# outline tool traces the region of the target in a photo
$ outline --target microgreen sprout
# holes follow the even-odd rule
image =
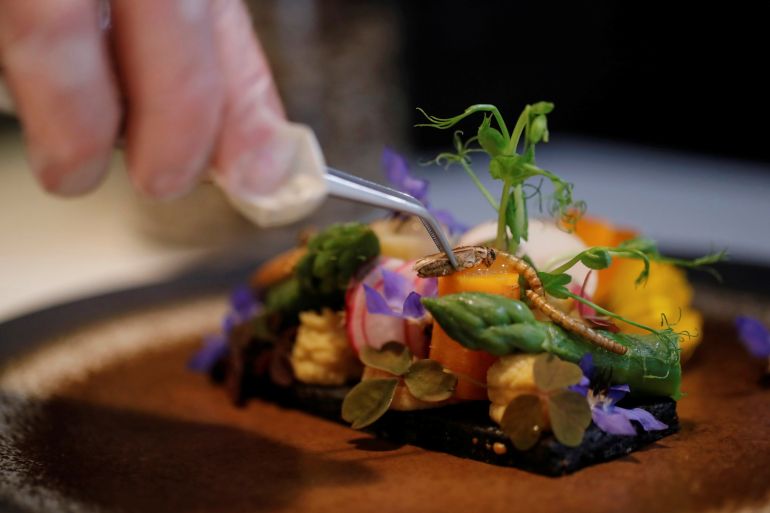
[[[551,102],[539,102],[525,106],[511,131],[498,108],[490,104],[474,104],[457,116],[443,118],[431,115],[420,109],[427,121],[416,126],[448,129],[476,114],[482,113],[483,118],[475,136],[463,140],[461,131],[454,132],[454,152],[440,153],[433,162],[446,166],[457,163],[461,166],[497,213],[497,228],[494,247],[514,255],[523,241],[529,240],[527,200],[537,197],[542,212],[542,183],[549,181],[553,190],[548,198],[546,210],[555,219],[557,226],[569,232],[573,231],[586,209],[585,202],[573,199],[573,185],[552,172],[538,167],[535,161],[536,145],[550,141],[547,117],[555,107]],[[607,269],[615,258],[635,259],[642,261],[643,267],[636,279],[636,286],[644,285],[649,277],[651,261],[691,268],[702,268],[720,278],[716,271],[705,266],[726,260],[726,251],[721,251],[691,260],[670,258],[661,255],[655,242],[644,238],[635,238],[613,246],[599,246],[588,248],[557,267],[538,274],[545,290],[551,296],[562,299],[570,298],[593,309],[598,313],[644,330],[664,339],[674,333],[669,325],[659,330],[620,316],[594,303],[583,294],[576,294],[567,288],[571,278],[566,272],[580,262],[591,270]],[[495,200],[472,169],[470,154],[481,151],[489,156],[489,176],[503,183],[499,202]],[[535,177],[540,179],[536,185],[527,182]],[[685,331],[679,336],[690,336]]]
[[[455,132],[455,153],[441,153],[434,161],[449,164],[456,163],[462,167],[498,214],[498,224],[495,244],[496,248],[515,253],[522,241],[528,240],[528,222],[527,197],[524,192],[525,186],[531,186],[526,180],[537,177],[549,180],[553,187],[547,211],[558,220],[560,225],[572,229],[585,208],[585,203],[573,200],[573,186],[552,172],[538,167],[535,162],[535,145],[549,140],[547,116],[553,109],[553,103],[539,102],[526,106],[518,118],[511,133],[502,115],[495,106],[487,104],[473,105],[457,116],[446,118],[435,117],[418,108],[428,122],[417,125],[447,130],[473,114],[483,113],[484,117],[475,136],[463,141],[459,132]],[[502,181],[502,190],[499,203],[494,199],[475,174],[471,167],[469,153],[482,151],[490,157],[489,170],[491,178]],[[539,196],[540,189],[539,185],[534,188]]]

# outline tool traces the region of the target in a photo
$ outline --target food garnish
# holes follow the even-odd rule
[[[405,386],[407,391],[420,401],[435,403],[445,401],[451,397],[457,383],[457,377],[433,360],[425,359],[413,359],[412,354],[407,347],[398,343],[392,342],[384,345],[380,350],[366,347],[360,353],[361,360],[366,366],[389,373],[392,377],[369,379],[365,379],[352,388],[342,404],[342,416],[355,430],[368,426],[385,414],[394,398],[399,385]]]
[[[681,362],[691,354],[700,339],[701,318],[691,306],[692,290],[680,268],[705,268],[726,258],[723,251],[687,261],[664,256],[653,241],[600,220],[582,218],[587,205],[573,196],[573,185],[536,162],[536,145],[549,141],[548,118],[554,104],[541,102],[526,106],[510,129],[498,109],[488,104],[473,105],[456,117],[442,118],[425,114],[427,127],[451,129],[480,113],[480,124],[472,137],[454,132],[454,151],[439,154],[433,162],[460,165],[496,213],[496,220],[470,229],[453,251],[459,265],[453,268],[444,252],[425,256],[429,241],[419,230],[419,221],[398,213],[370,224],[350,223],[328,227],[297,248],[265,264],[255,276],[252,299],[258,306],[232,319],[224,331],[231,336],[230,373],[259,373],[275,355],[291,355],[294,383],[270,379],[273,384],[304,393],[341,397],[342,418],[356,428],[392,433],[399,419],[423,419],[387,413],[415,414],[431,408],[441,412],[479,412],[463,405],[489,405],[489,421],[459,419],[452,430],[478,429],[502,438],[488,439],[487,450],[499,459],[467,449],[476,458],[518,466],[512,451],[551,451],[554,446],[583,448],[607,437],[633,437],[644,432],[644,441],[657,439],[678,430],[674,402],[681,397]],[[390,184],[422,201],[453,235],[466,230],[448,212],[434,210],[427,199],[429,182],[410,173],[406,159],[386,148],[382,161]],[[487,154],[489,175],[501,185],[497,199],[471,168],[472,154]],[[739,324],[753,349],[764,335],[770,358],[770,336],[746,320]],[[529,220],[528,200],[550,218]],[[436,413],[429,422],[442,426],[452,413]],[[221,358],[222,350],[210,347],[199,358]],[[440,440],[424,445],[443,450]]]
[[[669,426],[658,420],[647,411],[641,408],[626,409],[615,405],[630,392],[630,388],[627,384],[621,385],[609,385],[596,378],[599,373],[593,364],[592,355],[586,354],[578,364],[584,375],[579,383],[569,388],[587,398],[591,411],[592,420],[600,429],[607,433],[628,436],[633,436],[637,434],[636,429],[630,422],[636,420],[644,431],[666,430]]]
[[[741,316],[735,319],[735,324],[739,335],[739,339],[743,344],[749,354],[754,357],[763,359],[767,359],[768,364],[763,378],[763,382],[766,386],[770,386],[770,331],[760,320],[747,316]]]

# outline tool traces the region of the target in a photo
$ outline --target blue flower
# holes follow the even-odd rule
[[[599,390],[591,387],[591,380],[595,371],[591,354],[587,354],[578,362],[585,375],[580,382],[569,389],[582,394],[587,398],[591,410],[593,422],[603,431],[609,434],[633,436],[637,434],[636,429],[630,421],[637,421],[645,431],[663,430],[669,427],[665,424],[659,421],[649,412],[641,408],[627,409],[615,405],[631,391],[628,385],[615,385]]]
[[[221,332],[204,337],[203,347],[189,360],[187,365],[190,370],[201,372],[209,372],[217,362],[224,358],[227,352],[229,336],[234,327],[252,318],[258,314],[262,306],[256,299],[249,285],[240,285],[233,290],[230,297],[230,308],[223,318]]]
[[[739,338],[749,353],[753,356],[759,358],[766,358],[770,357],[770,332],[759,320],[746,316],[740,316],[735,319],[736,328],[738,329]]]
[[[365,294],[367,311],[371,313],[403,318],[419,319],[425,315],[425,310],[420,300],[424,296],[410,288],[410,281],[403,275],[383,268],[381,271],[383,279],[383,294],[366,284],[363,285]],[[427,279],[424,295],[432,296],[436,294],[437,284],[435,278]]]
[[[429,181],[415,177],[410,174],[408,165],[404,157],[389,148],[385,148],[382,157],[382,163],[385,173],[387,179],[394,188],[410,195],[414,197],[424,204],[427,209],[434,215],[439,222],[445,226],[451,234],[459,234],[467,231],[468,227],[456,220],[452,214],[448,211],[435,209],[431,208],[428,199],[428,195]]]

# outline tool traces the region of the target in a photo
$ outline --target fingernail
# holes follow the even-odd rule
[[[166,201],[176,199],[187,194],[197,186],[198,182],[197,178],[208,161],[208,154],[204,154],[191,161],[188,165],[177,170],[148,173],[148,178],[139,178],[135,184],[136,188],[145,195],[154,199]]]
[[[52,193],[67,197],[81,195],[95,189],[106,174],[110,161],[110,155],[100,155],[92,158],[72,169],[68,169],[64,166],[47,164],[31,151],[30,156],[31,166],[35,175],[46,190]]]
[[[275,191],[288,180],[292,163],[296,156],[297,146],[295,138],[281,137],[277,132],[272,132],[269,136],[262,138],[257,147],[243,152],[234,161],[230,169],[226,171],[230,184],[237,190],[256,195],[267,195]]]
[[[59,182],[56,192],[63,196],[74,196],[83,194],[96,188],[105,176],[109,167],[110,159],[110,155],[93,158],[75,171],[65,174]]]

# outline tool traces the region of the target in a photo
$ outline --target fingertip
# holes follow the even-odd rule
[[[189,193],[198,184],[199,179],[206,167],[208,158],[202,158],[181,168],[168,167],[155,169],[151,168],[131,167],[131,163],[127,164],[131,170],[129,174],[133,187],[143,196],[152,199],[164,201],[176,199]]]
[[[72,197],[89,193],[98,187],[107,174],[112,156],[108,153],[95,155],[75,164],[60,163],[52,164],[35,164],[35,159],[31,158],[34,173],[42,187],[49,193],[64,197]]]

